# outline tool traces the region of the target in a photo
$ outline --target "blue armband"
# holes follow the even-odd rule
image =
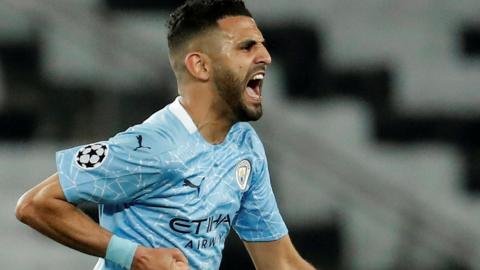
[[[129,240],[118,237],[116,235],[112,235],[107,248],[105,259],[110,261],[118,265],[127,270],[131,269],[132,262],[135,254],[136,249],[139,245]]]

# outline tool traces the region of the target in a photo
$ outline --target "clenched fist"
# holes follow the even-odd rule
[[[139,246],[136,251],[132,264],[132,270],[189,270],[188,261],[184,255],[179,249],[171,248],[148,248]]]

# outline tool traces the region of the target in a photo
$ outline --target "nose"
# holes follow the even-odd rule
[[[258,55],[256,59],[256,63],[262,63],[266,65],[272,64],[271,63],[272,61],[271,56],[266,47],[262,45],[259,51]]]

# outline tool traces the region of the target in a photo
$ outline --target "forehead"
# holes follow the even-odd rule
[[[226,17],[219,20],[218,23],[219,28],[222,32],[226,38],[235,41],[239,41],[245,39],[253,39],[259,41],[263,40],[262,34],[258,28],[253,18],[246,16],[229,16],[231,17]]]

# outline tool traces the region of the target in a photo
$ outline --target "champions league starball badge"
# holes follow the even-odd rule
[[[76,152],[75,162],[80,168],[85,169],[94,169],[98,167],[105,161],[109,151],[108,145],[105,143],[98,142],[100,143],[94,143],[83,147]]]
[[[250,176],[251,170],[251,166],[250,161],[246,160],[243,160],[237,165],[236,170],[236,177],[237,183],[242,191],[246,189],[248,181]]]

